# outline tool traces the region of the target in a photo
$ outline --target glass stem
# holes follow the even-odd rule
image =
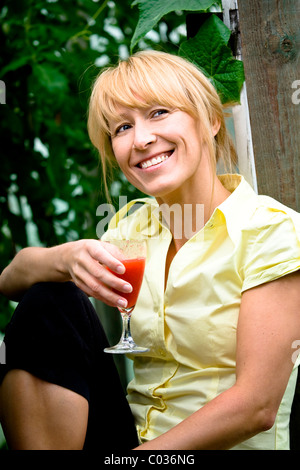
[[[121,343],[134,343],[134,342],[131,335],[130,326],[131,313],[133,309],[133,308],[134,307],[126,309],[122,309],[121,313],[122,319],[122,328]]]

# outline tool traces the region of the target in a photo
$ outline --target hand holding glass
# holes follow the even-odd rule
[[[104,349],[105,352],[122,354],[131,353],[142,353],[150,350],[147,348],[141,347],[136,345],[131,335],[130,328],[130,321],[132,312],[135,306],[142,283],[144,273],[146,258],[146,241],[126,240],[109,241],[118,247],[123,256],[119,258],[126,270],[124,274],[114,274],[131,284],[133,289],[132,292],[126,294],[116,291],[127,300],[127,308],[118,307],[122,317],[122,323],[123,323],[121,339],[117,345]]]

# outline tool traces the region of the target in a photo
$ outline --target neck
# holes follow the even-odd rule
[[[190,185],[186,192],[181,187],[180,197],[173,195],[162,198],[157,198],[160,208],[162,216],[171,231],[173,238],[173,243],[176,248],[176,252],[188,240],[196,233],[200,231],[209,219],[216,207],[222,203],[230,194],[230,193],[221,183],[216,175],[210,175],[210,178],[206,178],[204,183],[199,181],[195,189]]]

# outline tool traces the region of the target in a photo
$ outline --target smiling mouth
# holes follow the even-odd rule
[[[138,166],[139,167],[143,169],[147,169],[147,168],[155,166],[161,163],[167,161],[165,160],[169,159],[172,154],[174,150],[173,150],[171,151],[170,151],[163,153],[162,154],[139,163]]]

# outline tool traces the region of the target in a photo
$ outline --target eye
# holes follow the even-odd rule
[[[127,130],[131,127],[129,124],[122,124],[121,126],[117,127],[114,134],[117,135],[120,133],[121,133]]]
[[[166,114],[170,111],[166,109],[158,109],[153,112],[153,117],[157,117],[162,115],[165,114]]]

